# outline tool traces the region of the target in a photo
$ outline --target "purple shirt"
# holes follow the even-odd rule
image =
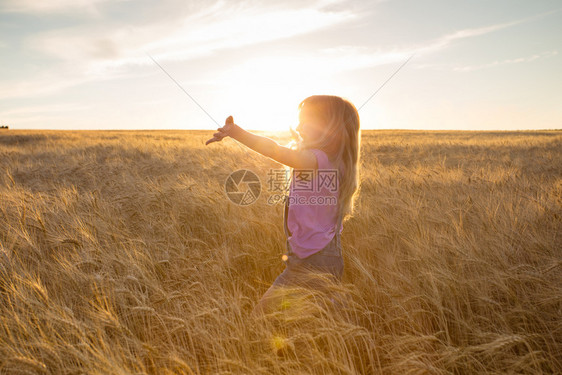
[[[333,238],[336,233],[336,227],[338,218],[337,213],[339,193],[338,171],[334,168],[325,152],[319,149],[310,149],[316,156],[318,164],[318,170],[295,170],[290,187],[288,216],[287,225],[291,235],[288,239],[295,254],[302,259],[307,257],[323,249]],[[339,230],[340,234],[343,229],[343,223]]]

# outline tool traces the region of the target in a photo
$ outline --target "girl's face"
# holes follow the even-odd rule
[[[305,104],[301,109],[299,113],[299,123],[296,130],[300,135],[304,142],[309,142],[318,139],[321,135],[324,128],[324,125],[320,118],[308,107]]]

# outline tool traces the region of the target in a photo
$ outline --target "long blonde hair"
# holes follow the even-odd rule
[[[324,130],[319,138],[306,143],[291,129],[294,138],[293,149],[320,149],[326,153],[334,166],[338,171],[339,187],[338,213],[342,215],[342,222],[353,216],[355,205],[359,194],[360,182],[360,152],[361,136],[359,115],[355,106],[348,100],[337,96],[321,95],[314,95],[303,100],[298,107],[299,112],[305,106],[312,108],[325,125]],[[294,175],[291,170],[290,176]]]

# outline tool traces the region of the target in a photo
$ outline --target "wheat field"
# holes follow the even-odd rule
[[[0,374],[553,374],[562,372],[562,131],[511,132],[362,131],[362,183],[355,216],[344,223],[342,238],[345,266],[343,284],[329,287],[347,302],[337,307],[321,293],[297,288],[288,292],[276,311],[263,316],[250,316],[253,307],[284,267],[281,257],[285,244],[281,206],[266,203],[267,171],[281,167],[278,163],[243,148],[231,139],[205,146],[213,131],[56,131],[0,130]],[[223,189],[228,175],[239,168],[255,171],[264,185],[259,199],[248,207],[230,203]],[[283,144],[287,135],[265,134]]]

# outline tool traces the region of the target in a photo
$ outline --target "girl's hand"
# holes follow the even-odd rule
[[[234,117],[230,116],[226,119],[225,124],[225,126],[218,128],[218,132],[213,134],[213,138],[210,139],[206,141],[205,145],[207,145],[213,142],[217,142],[228,136],[231,136],[232,130],[233,132],[234,126],[233,118]]]

